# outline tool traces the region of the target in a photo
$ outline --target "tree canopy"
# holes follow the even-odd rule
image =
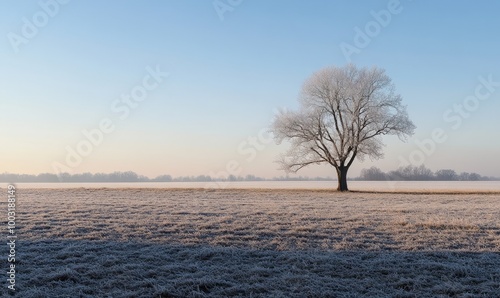
[[[281,111],[274,120],[272,130],[278,143],[287,140],[292,144],[289,151],[280,158],[279,162],[284,170],[288,172],[296,172],[301,169],[312,164],[328,163],[336,169],[339,184],[337,189],[341,191],[348,191],[346,178],[348,169],[356,158],[361,159],[367,156],[373,159],[381,158],[383,154],[382,149],[383,145],[381,135],[396,135],[403,140],[413,133],[415,127],[409,118],[406,108],[402,103],[402,97],[395,93],[395,88],[390,78],[386,75],[384,70],[377,67],[367,68],[358,68],[351,64],[344,67],[329,67],[316,72],[304,83],[300,99],[300,107],[298,111]]]

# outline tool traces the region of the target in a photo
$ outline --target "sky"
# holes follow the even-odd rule
[[[384,159],[355,161],[348,175],[355,178],[363,168],[375,166],[387,171],[409,164],[424,164],[432,170],[449,169],[499,177],[500,77],[499,1],[302,1],[226,0],[204,1],[85,1],[71,0],[14,1],[0,0],[0,172],[36,174],[66,171],[73,173],[126,171],[131,170],[150,177],[165,174],[176,176],[197,175],[226,176],[230,174],[269,177],[285,175],[274,161],[287,149],[287,143],[277,145],[269,134],[268,129],[278,109],[297,109],[299,95],[303,82],[316,71],[329,66],[343,66],[351,62],[360,67],[376,66],[384,69],[393,82],[417,128],[414,135],[405,142],[390,136],[382,138],[386,145]],[[326,166],[313,166],[297,173],[306,176],[334,176],[334,169]]]

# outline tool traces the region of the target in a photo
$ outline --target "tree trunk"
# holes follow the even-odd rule
[[[346,166],[337,168],[338,184],[337,191],[348,191],[347,181],[347,177],[348,167],[344,167]]]

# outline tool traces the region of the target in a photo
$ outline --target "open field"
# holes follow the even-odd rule
[[[28,189],[18,188],[17,221],[18,229],[17,288],[21,297],[364,297],[500,297],[500,194],[403,194],[341,193],[307,190],[106,189]],[[1,201],[2,210],[6,210],[5,200]],[[3,258],[3,268],[7,268],[7,261]]]

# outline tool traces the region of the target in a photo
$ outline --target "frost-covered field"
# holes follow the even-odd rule
[[[84,189],[25,189],[19,186],[17,213],[18,252],[16,277],[18,297],[361,297],[500,297],[500,194],[402,194],[342,193],[314,190],[274,190],[140,189]],[[3,199],[1,206],[6,211],[6,204]],[[8,268],[5,257],[2,268]],[[2,293],[8,293],[5,285]]]

